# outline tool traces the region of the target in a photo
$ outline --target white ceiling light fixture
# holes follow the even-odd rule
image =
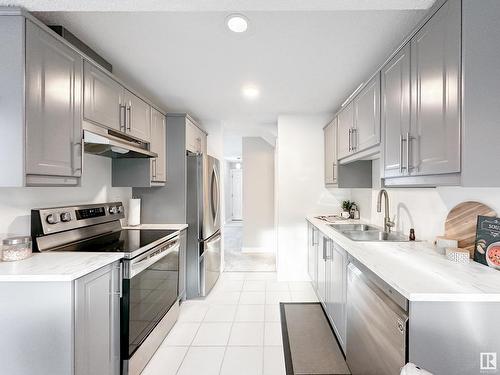
[[[232,14],[226,18],[226,24],[229,30],[235,33],[243,33],[247,31],[248,29],[248,18],[241,14]]]
[[[259,97],[260,93],[258,87],[252,84],[246,84],[248,85],[244,85],[242,89],[242,94],[246,99],[253,100]]]

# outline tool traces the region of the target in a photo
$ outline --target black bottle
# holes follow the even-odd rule
[[[415,232],[414,228],[411,228],[410,231],[409,237],[409,241],[414,241],[416,240],[415,233]]]

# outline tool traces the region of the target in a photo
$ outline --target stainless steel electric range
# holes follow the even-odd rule
[[[122,374],[136,375],[140,373],[170,330],[177,318],[179,310],[180,234],[178,230],[128,229],[122,228],[120,221],[124,216],[124,208],[121,202],[39,209],[31,210],[31,230],[34,251],[71,251],[94,252],[114,252],[123,253],[122,271],[121,320],[121,341]]]

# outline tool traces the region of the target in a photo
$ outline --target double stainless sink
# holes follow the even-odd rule
[[[337,231],[354,241],[368,241],[373,242],[377,241],[400,242],[405,242],[409,241],[408,237],[396,232],[385,232],[380,228],[375,226],[364,224],[356,224],[351,223],[347,224],[327,224],[332,228]]]

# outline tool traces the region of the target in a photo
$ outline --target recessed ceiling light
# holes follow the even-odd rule
[[[242,91],[243,96],[248,99],[255,99],[259,96],[260,92],[258,88],[254,85],[250,84],[243,86]]]
[[[248,30],[248,19],[244,16],[240,14],[234,14],[229,16],[226,20],[227,27],[232,31],[236,33],[242,33]]]

